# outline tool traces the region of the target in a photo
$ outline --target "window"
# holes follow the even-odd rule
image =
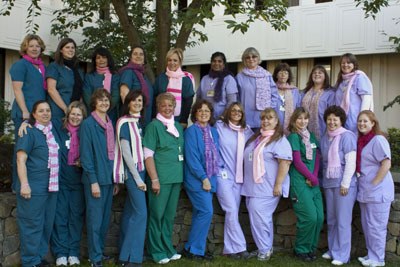
[[[299,6],[299,0],[287,0],[285,1],[288,7]],[[264,7],[263,6],[264,0],[255,0],[255,9],[260,10]]]
[[[330,80],[330,85],[333,80],[332,77],[332,58],[330,57],[325,57],[321,58],[315,58],[314,61],[314,66],[317,65],[322,65],[326,70],[329,76]]]
[[[322,3],[331,2],[334,0],[315,0],[316,5],[317,4]]]

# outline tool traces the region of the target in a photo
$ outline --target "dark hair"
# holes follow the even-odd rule
[[[375,113],[369,110],[362,110],[357,117],[357,122],[361,115],[366,115],[374,124],[371,131],[375,134],[378,135],[384,135],[382,136],[386,137],[386,134],[382,131],[381,131],[380,127],[379,122]],[[361,135],[361,134],[358,130],[359,135]]]
[[[327,108],[324,113],[324,120],[326,124],[327,118],[328,116],[332,114],[340,118],[341,123],[343,127],[346,121],[346,114],[344,110],[339,106],[334,105]]]
[[[29,117],[28,123],[32,125],[32,126],[36,123],[36,119],[34,118],[33,114],[36,113],[37,109],[40,104],[46,103],[50,108],[51,110],[50,104],[45,100],[40,100],[36,102],[35,102],[32,108],[32,110]]]
[[[314,83],[312,78],[314,71],[319,70],[323,72],[325,76],[324,84],[323,85],[323,89],[329,89],[330,87],[329,79],[329,75],[324,66],[320,65],[315,65],[312,69],[309,75],[308,82],[307,80],[306,86],[304,90],[304,93],[307,93],[310,89],[314,87]]]
[[[75,47],[75,51],[77,48],[77,46],[75,41],[71,38],[65,38],[61,39],[54,54],[54,59],[56,63],[60,65],[64,65],[64,58],[61,52],[64,46],[70,43],[73,43]],[[77,66],[79,62],[75,52],[74,58],[73,56],[72,61],[74,61],[74,66]]]
[[[282,126],[281,126],[279,118],[277,112],[272,108],[266,108],[265,110],[261,111],[260,115],[260,119],[262,120],[266,117],[273,117],[270,115],[272,115],[276,118],[277,122],[277,124],[275,128],[275,132],[271,137],[269,141],[266,145],[267,145],[283,137],[284,135]],[[260,136],[260,129],[258,129],[249,139],[246,143],[246,146],[252,142],[259,136]]]
[[[225,66],[227,62],[225,54],[221,52],[216,52],[212,54],[211,59],[211,63],[215,58],[220,57],[221,57],[223,61],[223,62]]]
[[[140,96],[142,96],[143,102],[143,107],[141,111],[140,110],[141,117],[140,121],[144,120],[145,112],[145,108],[147,101],[146,97],[145,96],[142,91],[138,90],[132,90],[126,95],[122,109],[121,116],[128,115],[130,110],[129,107],[130,102],[135,100]]]
[[[111,95],[107,90],[103,88],[98,88],[100,89],[96,89],[91,96],[90,103],[90,107],[92,112],[93,111],[96,109],[97,101],[102,98],[105,97],[107,97],[111,104]]]
[[[210,110],[210,117],[209,124],[212,125],[213,125],[215,121],[213,116],[214,110],[212,104],[208,101],[204,99],[198,99],[194,104],[192,107],[191,114],[191,120],[194,124],[197,121],[196,116],[197,111],[201,109],[203,105],[206,105]]]
[[[229,125],[230,116],[233,108],[234,106],[238,106],[241,110],[242,112],[242,116],[239,122],[240,127],[244,129],[246,128],[246,121],[245,116],[244,109],[240,102],[234,102],[230,104],[225,110],[222,117],[221,116],[221,121],[222,121],[227,125]]]
[[[140,45],[135,45],[130,49],[128,57],[128,62],[127,62],[128,64],[131,60],[132,54],[134,50],[134,49],[138,48],[142,49],[144,57],[144,65],[147,64],[147,57],[144,47]]]
[[[68,123],[68,119],[70,114],[71,113],[73,108],[77,108],[81,110],[83,118],[84,120],[87,116],[87,112],[85,104],[82,102],[77,100],[70,103],[67,109],[67,111],[64,118],[63,119],[63,127],[66,128]]]
[[[345,53],[340,57],[339,64],[341,66],[342,61],[345,59],[351,63],[353,63],[354,67],[353,71],[359,70],[358,69],[359,67],[357,58],[356,57],[356,56],[351,53]],[[335,84],[336,89],[337,88],[343,80],[342,75],[342,71],[340,66],[340,70],[338,74],[337,80]]]
[[[92,72],[96,72],[96,59],[97,55],[99,55],[107,58],[108,66],[111,73],[115,73],[115,65],[114,60],[109,50],[103,47],[99,47],[95,49],[92,55],[91,62]]]
[[[279,63],[275,68],[273,74],[273,79],[275,83],[278,81],[278,73],[281,71],[288,71],[288,78],[287,83],[290,85],[293,79],[293,75],[289,65],[286,63]]]
[[[289,132],[297,132],[296,121],[302,114],[305,114],[306,116],[306,118],[310,118],[310,115],[308,111],[302,107],[299,107],[295,109],[290,118],[289,125],[288,123],[288,128],[287,128]]]

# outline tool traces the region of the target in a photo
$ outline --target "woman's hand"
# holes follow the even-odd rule
[[[343,196],[345,196],[349,193],[348,192],[349,189],[342,186],[341,186],[340,190],[340,194]]]
[[[101,194],[99,184],[97,183],[93,183],[92,185],[91,183],[91,188],[92,196],[95,198],[100,198]]]
[[[151,182],[152,190],[154,194],[159,195],[160,191],[160,184],[158,179],[152,179]]]
[[[147,187],[145,183],[143,182],[137,185],[137,187],[138,189],[144,192],[147,190]]]
[[[114,196],[118,194],[120,190],[120,186],[118,184],[114,184],[113,190],[113,194]]]
[[[30,199],[31,197],[31,189],[29,184],[27,183],[21,185],[20,195],[24,198],[26,199]]]
[[[22,122],[22,123],[19,128],[18,131],[18,136],[21,137],[22,137],[27,134],[27,129],[28,127],[31,128],[33,127],[28,123],[26,122]]]
[[[274,185],[273,194],[276,198],[277,197],[282,195],[282,184],[276,184]]]
[[[203,184],[202,186],[203,190],[207,191],[208,192],[212,191],[211,190],[211,184],[208,178],[205,178],[202,183]]]

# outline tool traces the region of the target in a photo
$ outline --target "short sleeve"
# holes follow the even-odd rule
[[[381,162],[386,159],[391,159],[391,154],[390,147],[388,142],[383,136],[379,135],[378,134],[375,138],[377,139],[375,143],[374,142],[373,150],[372,148],[374,158],[379,162]]]
[[[299,135],[295,133],[291,133],[287,138],[289,143],[290,143],[291,147],[293,151],[300,151],[300,145],[301,147]]]
[[[282,137],[282,138],[276,141],[273,154],[274,154],[274,158],[286,160],[292,160],[292,151],[291,146],[287,138],[286,137]]]
[[[226,87],[225,85],[226,90],[226,94],[236,94],[238,93],[238,89],[236,81],[232,75],[227,75],[225,79],[226,83]]]
[[[50,64],[49,64],[48,68],[46,70],[46,78],[51,78],[55,80],[58,80],[59,76],[59,72],[58,70],[55,62],[54,62]]]
[[[123,72],[120,77],[120,85],[124,84],[129,88],[131,88],[133,83],[132,81],[132,77],[133,71],[132,71],[128,69],[128,70],[123,71]]]
[[[11,77],[12,81],[15,81],[24,82],[27,71],[26,65],[21,61],[19,61],[12,65],[12,66],[9,72]]]
[[[130,141],[130,134],[128,122],[126,123],[125,123],[121,126],[120,133],[120,140],[124,139],[128,141]]]
[[[16,151],[23,151],[27,153],[28,154],[32,151],[33,147],[34,143],[33,145],[32,134],[32,129],[28,128],[27,129],[28,133],[23,136],[19,138],[18,138],[16,146]]]
[[[143,146],[153,151],[156,151],[158,140],[157,130],[155,124],[153,123],[155,122],[151,123],[146,127],[145,135],[143,139]]]
[[[372,89],[372,84],[368,77],[364,74],[361,74],[357,76],[355,87],[358,95],[372,95],[373,87]]]
[[[347,132],[343,134],[341,138],[343,139],[341,141],[343,153],[346,154],[353,151],[356,151],[357,147],[356,139],[355,134],[349,131],[347,131]]]

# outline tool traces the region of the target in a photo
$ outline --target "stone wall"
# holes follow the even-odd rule
[[[18,231],[16,223],[16,205],[15,196],[10,193],[0,193],[0,265],[7,266],[19,264],[20,260],[19,255],[19,242]],[[296,218],[290,203],[289,199],[282,199],[274,216],[275,233],[274,242],[274,250],[291,250],[294,244],[296,229]],[[182,191],[174,227],[173,242],[178,251],[182,249],[183,245],[187,238],[191,223],[191,204],[184,191]],[[395,255],[400,255],[400,194],[396,194],[396,199],[393,203],[388,226],[388,231],[386,249],[388,256]],[[125,193],[121,192],[114,200],[113,205],[113,211],[105,250],[106,254],[117,256],[118,252],[119,224],[123,208]],[[214,214],[213,221],[208,236],[207,250],[217,255],[222,253],[223,246],[223,234],[224,214],[220,207],[216,198],[214,198]],[[360,212],[357,203],[353,213],[353,234],[352,255],[365,255],[365,244],[360,221]],[[248,250],[252,250],[256,248],[251,236],[248,214],[243,201],[242,202],[239,217],[243,228],[248,245]],[[326,224],[321,234],[319,247],[322,252],[327,248],[326,231]],[[82,253],[83,257],[87,257],[87,249],[86,236],[84,232],[82,243]]]

